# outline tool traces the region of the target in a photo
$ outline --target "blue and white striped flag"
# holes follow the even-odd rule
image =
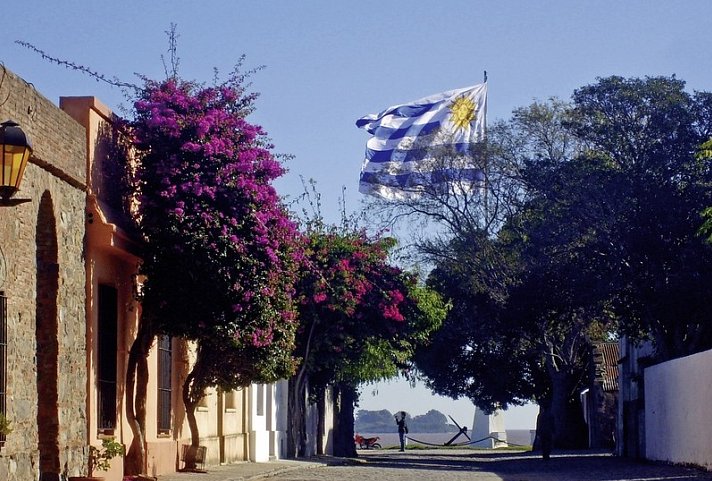
[[[374,135],[367,142],[366,155],[360,178],[359,192],[389,199],[417,198],[427,189],[439,189],[444,186],[456,184],[457,188],[466,190],[474,184],[481,183],[484,176],[482,170],[475,167],[468,155],[471,144],[484,140],[486,119],[487,83],[440,93],[409,103],[390,107],[378,114],[368,115],[357,120],[356,125]]]

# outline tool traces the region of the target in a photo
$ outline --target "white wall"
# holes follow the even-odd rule
[[[269,386],[269,393],[270,391],[268,410],[268,427],[270,438],[270,459],[282,459],[287,457],[287,452],[288,406],[288,380],[281,380]]]
[[[250,388],[250,408],[249,412],[250,426],[250,461],[255,462],[268,462],[270,459],[270,434],[268,430],[268,422],[267,411],[269,399],[269,394],[268,385],[262,384],[252,384]]]
[[[645,415],[646,455],[647,459],[679,463],[690,463],[712,470],[712,350],[703,352],[657,365],[645,369]]]
[[[312,404],[307,402],[305,418],[306,418],[306,448],[305,457],[313,456],[317,454],[319,450],[318,444],[319,434],[319,425],[318,427],[319,413],[317,403]],[[335,402],[332,388],[327,388],[326,393],[324,419],[324,429],[321,448],[324,454],[333,455],[334,433],[334,406]]]

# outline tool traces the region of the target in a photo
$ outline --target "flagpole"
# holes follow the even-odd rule
[[[484,124],[484,157],[483,161],[484,179],[484,190],[483,194],[484,214],[484,222],[485,234],[488,234],[488,229],[489,221],[488,217],[489,213],[488,204],[488,156],[487,133],[487,112],[485,108],[484,117],[485,115]],[[486,69],[484,70],[483,79],[486,85],[488,78]]]

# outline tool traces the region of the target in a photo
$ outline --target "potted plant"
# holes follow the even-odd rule
[[[124,456],[125,453],[123,445],[112,438],[102,439],[102,447],[98,448],[94,446],[89,446],[88,472],[88,476],[69,477],[69,481],[101,481],[105,478],[99,477],[93,477],[94,470],[107,471],[111,466],[110,460],[117,456]]]

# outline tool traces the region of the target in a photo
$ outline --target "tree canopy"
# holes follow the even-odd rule
[[[398,374],[398,370],[405,368],[416,345],[425,341],[444,316],[445,306],[437,295],[419,286],[415,277],[388,263],[388,252],[395,245],[392,238],[370,238],[361,230],[339,232],[335,227],[326,230],[309,232],[305,254],[309,262],[297,285],[300,327],[295,354],[301,357],[312,386],[321,387],[338,382],[345,382],[355,386],[361,383],[389,378]]]
[[[131,126],[139,156],[135,173],[137,196],[137,223],[146,245],[142,271],[146,276],[143,294],[144,318],[154,323],[161,332],[196,339],[213,330],[230,337],[252,362],[246,364],[261,376],[245,378],[244,384],[261,379],[276,379],[290,373],[293,368],[290,353],[296,326],[291,301],[292,286],[300,257],[297,229],[280,202],[271,182],[284,172],[270,151],[262,130],[245,119],[254,97],[243,93],[243,77],[236,73],[226,83],[211,88],[173,78],[160,82],[148,82],[135,104],[136,114]],[[254,362],[261,363],[261,369],[255,370]]]
[[[602,185],[610,212],[605,221],[608,227],[599,231],[610,233],[608,245],[602,243],[592,254],[606,259],[608,281],[618,292],[611,297],[611,306],[620,319],[621,332],[637,337],[651,336],[660,360],[686,355],[712,347],[712,310],[708,307],[712,284],[712,251],[698,234],[702,221],[700,211],[712,203],[712,169],[709,162],[700,162],[694,155],[712,133],[712,92],[686,93],[683,81],[674,78],[656,77],[642,79],[611,77],[591,86],[581,88],[574,93],[575,115],[570,128],[592,148],[586,156],[606,168],[612,180]]]
[[[489,185],[495,198],[508,200],[505,214],[492,230],[471,231],[449,237],[446,243],[426,245],[437,266],[428,281],[454,306],[432,344],[418,352],[417,363],[434,391],[454,397],[467,396],[484,409],[546,397],[558,405],[558,426],[576,425],[565,418],[578,412],[574,405],[588,378],[591,343],[621,334],[654,341],[657,359],[664,360],[712,347],[712,313],[708,300],[712,294],[712,251],[700,234],[703,209],[711,204],[710,163],[704,161],[705,143],[710,137],[711,94],[704,92],[686,93],[682,80],[660,77],[633,79],[610,77],[576,90],[569,105],[555,100],[516,110],[511,120],[496,125],[487,150],[493,165],[507,165],[512,175],[505,193],[498,196],[497,185]]]

